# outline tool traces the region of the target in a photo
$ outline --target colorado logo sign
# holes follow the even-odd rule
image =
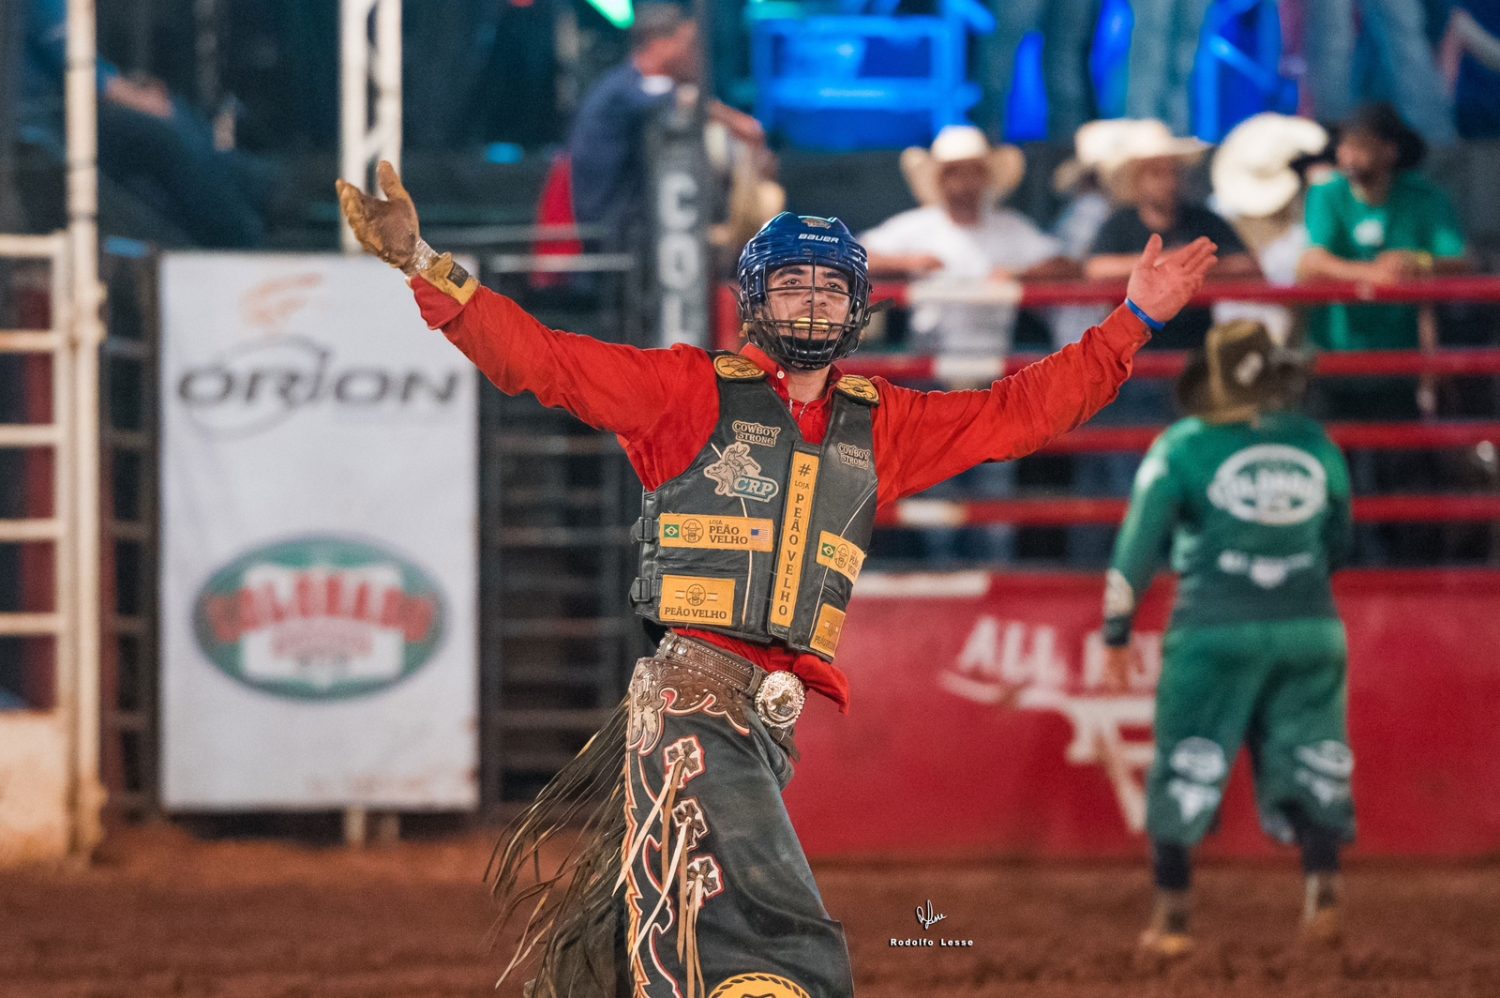
[[[1304,523],[1323,510],[1327,500],[1326,473],[1320,462],[1307,452],[1288,445],[1264,444],[1248,447],[1233,454],[1219,466],[1208,489],[1209,501],[1240,520],[1271,526],[1285,526]]]
[[[373,544],[328,536],[312,536],[278,543],[245,553],[212,575],[194,600],[193,623],[198,645],[208,661],[229,677],[263,693],[295,699],[334,700],[373,694],[410,677],[429,662],[442,641],[446,617],[445,602],[435,581],[418,566]]]

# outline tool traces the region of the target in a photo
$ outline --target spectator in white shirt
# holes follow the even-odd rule
[[[981,295],[995,283],[1027,278],[1059,279],[1079,275],[1079,264],[1064,257],[1062,243],[1001,203],[1018,185],[1026,169],[1023,154],[1014,146],[991,147],[983,132],[969,125],[944,127],[929,149],[909,148],[901,156],[902,171],[920,207],[899,214],[859,237],[869,254],[869,266],[873,275],[913,280],[956,293]],[[910,315],[915,347],[923,352],[1000,361],[1010,352],[1015,320],[1015,306],[996,301],[918,304]],[[1013,530],[1006,525],[961,530],[935,529],[923,531],[924,546],[932,563],[946,566],[1009,561],[1013,547]],[[1014,493],[1014,466],[1008,463],[984,464],[926,494],[936,497],[973,500],[1005,498]],[[976,381],[989,382],[998,374],[976,370]]]
[[[991,147],[983,132],[970,125],[953,125],[940,130],[930,149],[909,148],[900,157],[903,173],[921,207],[902,212],[859,237],[868,252],[872,275],[914,280],[929,279],[981,291],[985,283],[1025,279],[1062,279],[1079,275],[1079,265],[1065,256],[1062,244],[1019,213],[1000,205],[1024,176],[1025,162],[1021,150],[1012,146]],[[918,347],[936,353],[1002,358],[1009,352],[1015,316],[1012,308],[988,304],[922,304],[913,311],[911,323]]]

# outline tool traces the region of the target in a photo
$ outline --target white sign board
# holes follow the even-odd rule
[[[441,334],[427,330],[400,275],[374,260],[317,255],[175,254],[162,259],[161,636],[162,796],[171,809],[333,808],[460,809],[477,805],[477,419],[475,371]]]

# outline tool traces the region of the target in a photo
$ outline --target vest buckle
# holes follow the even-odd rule
[[[630,598],[633,603],[648,604],[654,601],[658,594],[652,579],[644,577],[638,577],[633,580],[630,590]]]

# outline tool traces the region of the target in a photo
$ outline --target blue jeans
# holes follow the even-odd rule
[[[1049,136],[1055,140],[1069,140],[1080,126],[1096,117],[1089,73],[1090,49],[1099,15],[1100,0],[1005,0],[991,4],[997,19],[997,27],[989,44],[992,55],[988,75],[997,103],[998,135],[1005,135],[1005,118],[1014,78],[1016,53],[1026,35],[1039,29],[1043,35],[1043,73],[1046,86]]]
[[[1212,0],[1133,0],[1134,24],[1131,39],[1126,104],[1126,117],[1161,119],[1178,135],[1189,135],[1192,127],[1189,99],[1193,71],[1197,57],[1203,24]]]
[[[1436,65],[1433,47],[1425,30],[1425,12],[1421,0],[1357,0],[1371,59],[1369,87],[1358,86],[1354,13],[1355,0],[1310,0],[1307,7],[1304,45],[1313,110],[1320,119],[1338,121],[1347,118],[1363,101],[1381,96],[1392,101],[1404,119],[1434,145],[1449,145],[1457,140],[1452,103]]]

